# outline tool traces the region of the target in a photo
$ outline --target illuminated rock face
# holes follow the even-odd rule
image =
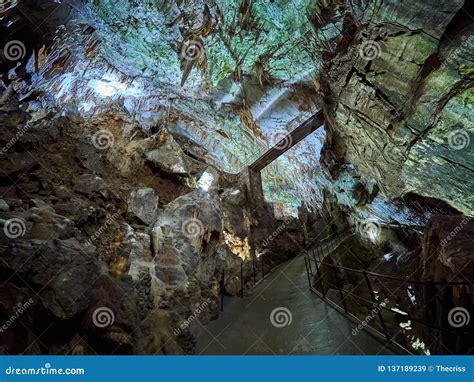
[[[55,37],[54,47],[41,51],[35,64],[41,69],[32,75],[32,87],[45,93],[44,103],[76,111],[86,117],[99,116],[112,108],[136,121],[146,131],[162,124],[175,137],[183,138],[179,143],[194,142],[204,149],[208,160],[222,170],[237,173],[258,157],[260,153],[275,143],[275,139],[285,133],[286,125],[315,104],[313,88],[311,81],[318,63],[311,59],[311,42],[303,37],[311,26],[304,14],[305,0],[293,2],[290,6],[276,4],[268,5],[254,4],[249,12],[254,20],[240,32],[245,38],[235,35],[228,41],[222,42],[219,30],[230,36],[233,28],[229,19],[236,5],[232,0],[219,3],[220,11],[227,20],[219,20],[217,6],[211,6],[212,29],[201,28],[206,19],[205,2],[197,0],[179,7],[174,2],[130,3],[100,2],[71,8],[73,22],[69,16],[59,20],[64,24]],[[280,160],[264,174],[264,187],[269,200],[282,199],[295,215],[296,208],[303,200],[308,203],[316,202],[312,191],[316,189],[316,183],[311,179],[318,166],[322,135],[318,133],[293,150],[292,154]],[[183,50],[181,45],[188,37],[189,27],[200,30],[192,35],[201,33],[207,61],[207,70],[193,66],[184,87],[181,86]],[[272,28],[263,34],[258,32],[260,23],[267,19],[279,23],[279,28]],[[292,175],[303,171],[309,174],[307,182]],[[239,66],[235,61],[234,51],[244,59]],[[258,43],[260,50],[251,49]]]
[[[250,50],[240,67],[236,67],[233,54],[248,51],[249,42],[231,34],[228,41],[220,36],[231,30],[225,11],[235,6],[234,2],[217,2],[225,20],[219,20],[218,8],[197,0],[181,7],[173,2],[129,3],[100,2],[63,11],[61,6],[47,25],[53,35],[55,26],[65,24],[57,34],[54,49],[39,51],[35,65],[41,69],[32,75],[32,86],[45,92],[44,100],[79,112],[84,116],[99,115],[112,107],[133,119],[146,131],[163,124],[181,143],[194,142],[203,148],[207,161],[225,171],[237,172],[250,163],[284,131],[286,124],[317,103],[325,109],[327,140],[324,131],[318,131],[263,173],[264,189],[268,200],[281,200],[294,209],[302,200],[313,209],[322,205],[321,184],[326,182],[325,169],[319,166],[322,141],[326,140],[324,166],[331,171],[331,161],[353,164],[360,175],[375,183],[386,201],[411,193],[442,200],[464,213],[472,211],[472,199],[464,196],[472,186],[472,155],[469,144],[472,132],[471,102],[472,28],[463,17],[460,0],[434,7],[428,2],[395,3],[381,7],[363,1],[356,6],[347,2],[330,2],[297,1],[286,7],[274,3],[269,11],[257,4],[249,12],[254,20],[267,20],[269,13],[283,26],[258,37],[263,51],[295,45],[286,55],[278,54],[269,57]],[[205,52],[207,67],[194,66],[182,88],[183,53],[191,30]],[[306,38],[304,43],[296,44],[304,34],[324,27],[326,40],[313,46]],[[50,1],[42,7],[28,9],[36,20],[54,4]],[[251,21],[243,33],[250,39],[259,30]],[[312,79],[321,63],[325,66],[314,83],[320,94],[315,93]],[[186,173],[186,166],[182,162],[176,169]],[[344,23],[342,13],[353,21]],[[396,15],[397,26],[392,25],[392,15]],[[82,25],[71,21],[71,13]],[[30,53],[26,52],[23,61],[24,66]],[[264,72],[258,69],[264,60]],[[376,22],[377,27],[370,27],[369,22]],[[440,184],[439,178],[450,179]]]
[[[158,204],[158,198],[152,188],[142,188],[134,190],[130,194],[128,200],[128,210],[127,212],[138,218],[141,221],[146,224],[151,224],[154,220],[156,216]]]
[[[376,182],[381,196],[388,200],[411,193],[442,200],[464,214],[472,214],[474,200],[466,194],[473,186],[472,164],[474,159],[471,143],[474,123],[471,100],[473,95],[471,83],[473,61],[472,50],[474,43],[472,23],[464,16],[463,1],[455,1],[430,7],[428,2],[409,1],[379,8],[369,3],[363,13],[349,15],[361,24],[356,30],[351,40],[339,40],[337,49],[325,63],[318,80],[330,137],[326,143],[327,163],[334,159],[340,162],[351,162],[363,177]],[[396,26],[391,22],[395,13],[397,22]]]

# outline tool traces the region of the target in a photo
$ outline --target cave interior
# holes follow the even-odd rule
[[[60,355],[69,354],[472,354],[474,338],[473,300],[474,260],[474,152],[471,141],[474,131],[474,2],[465,0],[62,0],[0,0],[0,354]]]

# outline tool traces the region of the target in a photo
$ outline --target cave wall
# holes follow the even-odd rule
[[[464,282],[472,279],[473,244],[468,238],[472,229],[473,203],[473,153],[471,140],[474,132],[473,104],[474,32],[472,1],[312,1],[308,15],[324,48],[321,69],[316,78],[316,87],[324,113],[327,132],[321,158],[324,171],[319,179],[324,188],[323,219],[340,232],[351,228],[366,248],[360,249],[359,244],[343,245],[330,256],[343,265],[414,280],[445,282]],[[409,330],[401,329],[401,317],[395,320],[386,313],[384,317],[397,332],[403,333],[408,347],[416,351],[438,353],[455,352],[464,354],[469,351],[469,338],[455,340],[449,332],[453,327],[447,320],[448,312],[455,307],[469,310],[473,303],[473,289],[469,286],[425,287],[415,293],[418,303],[409,302],[406,291],[396,283],[384,285],[380,278],[377,290],[386,289],[389,303],[414,314],[422,314],[427,323],[449,330],[444,332],[413,324]],[[357,288],[357,282],[348,278],[342,282],[348,288]],[[370,253],[372,258],[362,265]],[[433,334],[441,339],[433,342]]]
[[[443,201],[465,214],[473,214],[473,200],[469,190],[473,188],[473,153],[470,144],[474,127],[472,104],[474,27],[468,16],[470,6],[462,1],[437,2],[425,1],[383,2],[359,2],[360,13],[352,11],[348,2],[328,2],[328,8],[335,7],[341,15],[325,22],[324,26],[339,25],[343,32],[332,40],[334,49],[326,51],[326,59],[318,78],[328,134],[325,148],[326,164],[350,162],[360,174],[375,181],[385,199],[389,200],[411,192]],[[314,11],[321,14],[325,7]]]

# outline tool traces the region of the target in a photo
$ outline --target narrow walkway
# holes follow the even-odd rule
[[[262,170],[272,162],[282,155],[297,144],[302,140],[322,126],[324,123],[324,116],[322,110],[311,110],[312,115],[305,121],[286,135],[283,136],[280,141],[276,142],[274,146],[269,149],[249,166],[252,171],[258,172]]]
[[[384,345],[363,331],[354,336],[351,331],[355,325],[316,296],[309,291],[303,256],[299,256],[277,268],[264,282],[256,287],[251,296],[226,298],[223,312],[218,319],[202,327],[202,331],[197,341],[197,354],[217,355],[222,354],[232,355],[255,354],[263,355],[314,354],[392,354]],[[272,311],[274,315],[272,324]]]

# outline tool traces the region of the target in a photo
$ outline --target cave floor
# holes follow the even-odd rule
[[[217,355],[242,355],[246,354],[261,355],[310,354],[353,354],[357,355],[372,354],[393,354],[388,348],[367,333],[363,331],[354,336],[352,330],[356,325],[309,291],[303,256],[298,256],[279,267],[254,289],[252,294],[243,298],[235,297],[225,297],[224,309],[219,318],[202,327],[198,337],[196,354]],[[274,308],[287,308],[291,313],[291,324],[281,327],[275,327],[269,319]]]

